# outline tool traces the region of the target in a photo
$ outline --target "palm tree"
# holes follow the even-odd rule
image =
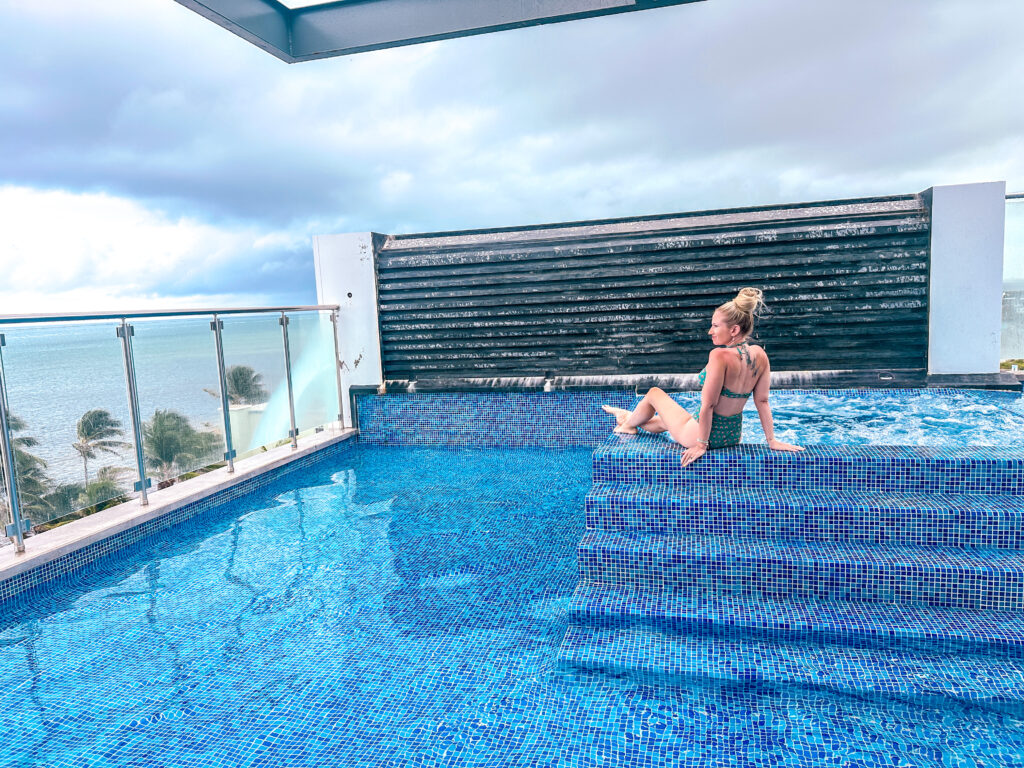
[[[81,506],[81,498],[84,492],[84,486],[78,483],[57,484],[45,497],[45,501],[53,513],[59,518],[72,513]]]
[[[39,441],[28,435],[16,435],[11,439],[18,483],[18,493],[22,512],[27,515],[43,515],[48,516],[50,508],[44,497],[50,492],[50,481],[45,472],[47,465],[45,461],[27,450],[37,445]],[[8,423],[12,434],[24,431],[28,426],[22,419],[8,412]],[[0,464],[0,485],[6,483],[2,464]]]
[[[262,375],[256,372],[252,367],[244,365],[234,365],[228,367],[225,371],[228,401],[233,405],[252,405],[266,402],[269,398],[269,394],[263,386]],[[219,393],[206,388],[205,391],[215,397],[220,397]]]
[[[123,476],[129,472],[125,467],[108,467],[98,469],[96,479],[84,487],[79,483],[62,484],[55,487],[44,499],[51,511],[52,518],[44,523],[32,526],[38,532],[48,530],[129,500],[122,485]]]
[[[185,416],[174,411],[157,409],[151,420],[143,424],[143,441],[147,464],[158,472],[163,480],[169,480],[186,471],[189,465],[211,457],[218,442],[218,435],[212,432],[196,431]]]
[[[120,482],[123,475],[128,471],[124,468],[118,467],[101,467],[97,474],[97,479],[86,486],[81,497],[81,505],[87,507],[98,506],[97,510],[120,503],[127,500]]]
[[[251,405],[266,402],[269,397],[268,391],[263,387],[262,374],[256,373],[253,368],[243,365],[232,365],[226,371],[226,377],[229,402],[233,404],[244,404]]]
[[[96,458],[97,452],[117,455],[119,449],[130,447],[128,443],[117,438],[125,436],[121,422],[104,409],[93,409],[86,412],[77,422],[77,432],[78,440],[71,445],[83,460],[84,476],[84,484],[87,488],[89,483],[88,460]]]

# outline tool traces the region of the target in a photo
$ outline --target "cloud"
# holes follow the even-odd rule
[[[174,269],[156,272],[171,294],[299,292],[311,259],[309,234],[348,231],[409,232],[497,226],[919,191],[934,184],[1007,178],[1011,190],[1024,188],[1024,103],[1016,95],[1024,70],[1020,39],[1024,8],[1017,0],[990,0],[983,8],[964,0],[865,0],[861,3],[720,0],[441,42],[288,66],[169,0],[0,0],[0,182],[22,190],[64,190],[86,201],[97,195],[139,206],[128,219],[164,231]],[[103,272],[101,251],[84,244],[73,269]],[[246,249],[266,270],[238,270]],[[43,276],[28,267],[26,291]],[[131,277],[140,292],[157,283]]]
[[[169,306],[259,305],[308,302],[314,288],[309,239],[293,235],[261,231],[251,225],[230,228],[150,209],[137,201],[99,193],[75,193],[8,186],[0,187],[3,238],[0,242],[0,268],[6,279],[0,293],[0,313],[60,312]]]

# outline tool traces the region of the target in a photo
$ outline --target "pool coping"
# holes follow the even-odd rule
[[[169,515],[188,505],[197,503],[241,485],[273,470],[284,467],[319,451],[358,436],[358,431],[335,424],[304,439],[297,449],[286,444],[235,462],[235,472],[231,473],[224,467],[149,493],[149,505],[143,507],[137,498],[25,539],[25,552],[17,553],[14,546],[3,547],[0,551],[0,586],[12,583],[18,577],[41,568],[52,562]],[[5,599],[0,593],[0,603]]]

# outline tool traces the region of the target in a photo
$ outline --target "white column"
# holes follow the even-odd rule
[[[1005,212],[1005,181],[933,187],[929,192],[931,196],[931,267],[930,272],[928,373],[933,374],[993,374],[999,370]]]
[[[344,422],[347,427],[352,425],[349,387],[356,385],[381,385],[383,381],[378,315],[377,289],[373,240],[373,232],[313,236],[313,243],[318,304],[339,304],[339,352],[342,378]]]

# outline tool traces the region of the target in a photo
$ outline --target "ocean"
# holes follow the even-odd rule
[[[39,444],[29,450],[47,463],[46,473],[54,484],[83,481],[83,461],[73,448],[78,420],[89,409],[104,408],[122,423],[127,443],[132,439],[121,339],[116,335],[117,321],[0,326],[7,342],[2,350],[10,412],[27,424],[22,434],[35,438]],[[133,345],[141,418],[148,421],[157,409],[177,411],[188,418],[194,428],[223,434],[214,336],[208,316],[133,321]],[[282,335],[277,315],[222,317],[225,365],[249,365],[259,374],[271,399],[259,410],[260,422],[248,432],[268,442],[286,438],[290,427]],[[300,430],[333,420],[337,412],[336,382],[333,370],[333,333],[326,313],[307,312],[290,314],[289,336],[293,371]],[[101,454],[88,465],[91,480],[101,465],[131,468],[130,482],[134,482],[135,461],[133,448],[114,455]],[[240,454],[254,445],[234,445]]]

